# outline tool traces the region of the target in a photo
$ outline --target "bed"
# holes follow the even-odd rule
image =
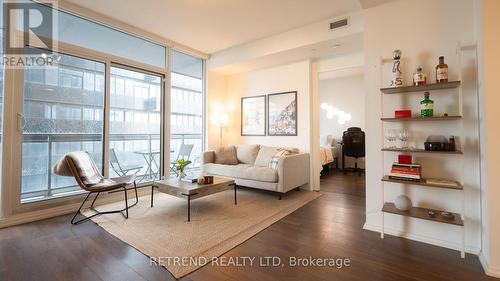
[[[320,162],[323,170],[325,166],[330,167],[331,167],[334,162],[338,168],[338,157],[340,153],[340,146],[320,146]]]

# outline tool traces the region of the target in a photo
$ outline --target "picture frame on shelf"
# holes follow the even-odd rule
[[[297,91],[288,91],[290,92],[285,92],[269,94],[267,103],[268,109],[268,136],[298,136],[298,126],[297,95]]]
[[[267,103],[265,95],[256,96],[244,97],[241,98],[241,136],[266,136],[266,103]]]

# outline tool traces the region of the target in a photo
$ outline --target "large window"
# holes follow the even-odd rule
[[[110,101],[111,105],[110,112],[110,173],[113,177],[128,174],[136,174],[140,183],[146,182],[160,178],[160,157],[161,153],[160,138],[161,128],[162,80],[161,76],[115,67],[111,67],[110,89],[111,95]]]
[[[179,158],[189,159],[193,163],[188,167],[195,172],[199,170],[201,159],[201,154],[203,150],[204,110],[203,60],[177,51],[172,51],[172,58],[171,87],[171,139],[170,147],[171,151],[171,163],[175,162]]]
[[[203,149],[204,111],[204,63],[202,59],[169,49],[164,46],[67,12],[55,11],[58,22],[58,30],[53,39],[59,41],[54,50],[38,49],[44,52],[41,56],[55,58],[54,66],[38,67],[26,67],[21,71],[6,69],[6,82],[13,90],[5,93],[12,101],[12,116],[5,117],[13,126],[7,126],[12,152],[2,161],[12,165],[12,173],[7,180],[14,185],[9,191],[13,211],[22,211],[46,205],[42,202],[31,206],[22,204],[81,193],[82,191],[72,177],[62,177],[52,173],[52,167],[65,154],[72,151],[88,151],[103,175],[111,177],[136,174],[136,183],[144,185],[168,175],[173,162],[180,157],[190,159],[193,163],[188,169],[195,171],[199,170],[201,154]],[[3,103],[3,74],[0,68],[0,111]],[[164,89],[164,77],[171,77],[171,89]],[[166,115],[164,105],[169,103],[167,99],[171,101],[171,114]],[[40,47],[36,41],[30,41],[26,49]],[[170,151],[164,151],[164,143],[171,144]],[[64,200],[54,200],[51,205],[63,204]],[[167,64],[167,57],[172,57],[172,62]],[[23,36],[19,29],[15,36]],[[163,131],[171,124],[171,131]],[[170,176],[176,174],[171,168]]]
[[[77,46],[81,46],[93,50],[118,56],[134,61],[164,69],[166,65],[166,48],[163,46],[100,24],[78,16],[61,11],[56,11],[54,18],[57,18],[57,33],[53,36],[55,40]],[[41,9],[49,9],[49,8],[39,3]]]
[[[51,173],[51,167],[67,152],[81,150],[89,152],[101,170],[103,159],[103,134],[104,76],[105,64],[85,59],[62,54],[57,54],[59,58],[54,67],[44,69],[26,68],[24,86],[24,125],[22,135],[21,199],[28,200],[45,198],[72,193],[79,190],[74,179],[67,177],[61,177]]]

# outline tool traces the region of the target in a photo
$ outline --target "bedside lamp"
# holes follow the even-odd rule
[[[227,113],[221,110],[221,111],[216,112],[212,117],[212,121],[213,125],[217,126],[220,128],[219,145],[220,146],[224,145],[223,144],[223,131],[224,127],[228,125],[229,121],[229,117]]]

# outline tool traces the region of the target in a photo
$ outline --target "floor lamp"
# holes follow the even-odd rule
[[[219,146],[222,147],[223,143],[223,132],[224,128],[229,122],[229,118],[227,113],[223,111],[218,111],[213,117],[213,121],[214,125],[219,127]]]

